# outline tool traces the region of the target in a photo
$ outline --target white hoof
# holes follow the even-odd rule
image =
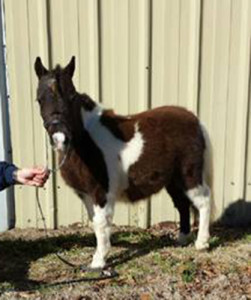
[[[191,235],[189,234],[185,234],[181,232],[180,231],[177,241],[180,246],[185,246],[189,244],[191,240]]]
[[[208,241],[203,241],[197,240],[195,243],[195,248],[200,251],[203,250],[207,250],[209,248],[209,244]]]
[[[96,252],[93,258],[92,262],[90,266],[93,269],[102,269],[104,268],[106,263],[103,257],[102,257],[97,253]]]

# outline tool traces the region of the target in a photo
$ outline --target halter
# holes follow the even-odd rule
[[[59,164],[56,168],[49,168],[47,169],[51,172],[54,172],[55,173],[61,169],[65,162],[68,156],[69,151],[70,147],[71,146],[67,146],[66,151],[65,150],[64,155]]]

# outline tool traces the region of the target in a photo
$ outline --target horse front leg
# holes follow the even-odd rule
[[[106,264],[106,260],[105,260],[111,246],[110,239],[112,222],[114,210],[114,201],[107,196],[107,201],[105,205],[94,205],[93,227],[95,232],[97,244],[96,252],[95,253],[91,264],[91,268],[104,268],[105,264]]]

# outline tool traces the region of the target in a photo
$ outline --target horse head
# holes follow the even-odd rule
[[[66,67],[62,68],[59,65],[54,69],[50,71],[45,68],[42,63],[40,57],[37,57],[34,65],[37,76],[39,80],[37,92],[37,99],[39,103],[41,116],[44,122],[44,126],[48,133],[49,134],[51,143],[56,150],[64,151],[70,144],[72,140],[72,131],[71,124],[70,104],[75,94],[75,89],[72,80],[75,68],[75,58],[74,56]]]

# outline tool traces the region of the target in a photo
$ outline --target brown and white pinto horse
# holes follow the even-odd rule
[[[137,114],[128,116],[121,116],[116,114],[111,110],[104,109],[87,95],[76,92],[72,79],[75,68],[74,56],[65,68],[57,67],[49,72],[43,65],[40,58],[36,59],[35,70],[39,80],[37,95],[44,124],[53,145],[58,150],[60,159],[67,158],[61,168],[61,174],[67,184],[72,187],[85,203],[90,219],[92,220],[97,242],[97,248],[92,261],[91,268],[103,268],[110,245],[110,234],[115,202],[122,196],[126,198],[131,202],[146,198],[159,191],[164,187],[171,196],[180,214],[180,242],[184,242],[190,231],[189,207],[191,202],[199,210],[200,220],[196,248],[201,249],[208,248],[210,210],[210,191],[203,179],[204,165],[204,153],[206,149],[206,140],[200,122],[192,113],[183,108],[171,106],[161,107]]]

